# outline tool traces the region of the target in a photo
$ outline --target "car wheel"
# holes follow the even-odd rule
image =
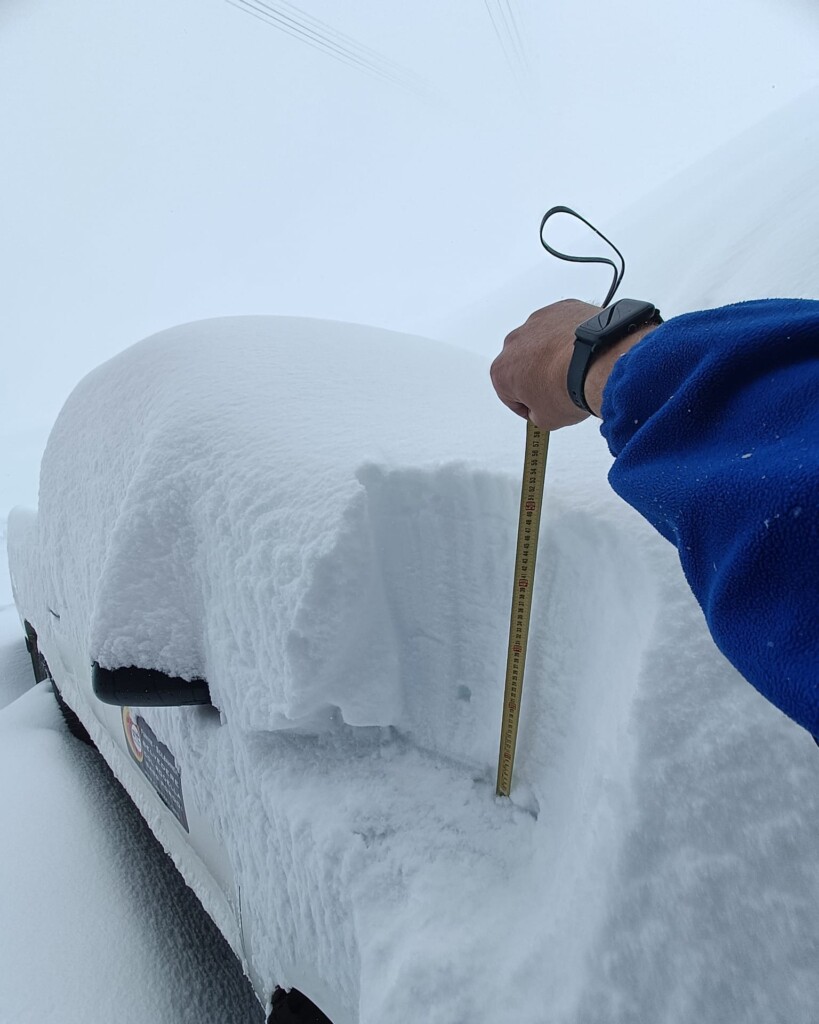
[[[295,988],[288,992],[278,987],[273,995],[271,1012],[266,1024],[333,1024],[309,999]]]
[[[49,680],[57,703],[69,732],[80,741],[90,746],[94,745],[88,732],[76,714],[64,700],[55,681],[45,658],[38,648],[36,632],[30,624],[25,622],[26,644],[31,660],[36,682]]]
[[[77,715],[64,700],[60,691],[53,679],[51,679],[52,690],[66,726],[69,732],[77,739],[90,746],[94,746],[93,742],[89,734]]]
[[[26,639],[26,646],[29,653],[36,682],[38,683],[52,678],[51,673],[45,658],[39,650],[38,646],[36,633],[30,623],[26,622],[24,624]]]

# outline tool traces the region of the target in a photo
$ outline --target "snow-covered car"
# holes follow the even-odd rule
[[[804,956],[817,946],[818,763],[801,730],[761,699],[717,653],[679,569],[676,552],[613,494],[604,478],[610,460],[592,421],[552,439],[512,798],[494,796],[524,431],[490,391],[487,359],[435,342],[354,325],[268,317],[238,317],[179,326],[141,342],[91,373],[72,393],[54,427],[42,462],[38,511],[14,510],[7,534],[13,591],[39,676],[52,675],[76,731],[85,729],[236,954],[273,1023],[330,1019],[335,1024],[590,1024],[602,1021],[814,1020],[817,984]]]
[[[423,961],[433,956],[417,914],[431,923],[440,904],[439,882],[424,877],[431,867],[474,857],[457,820],[478,789],[487,825],[498,814],[491,798],[491,772],[498,740],[520,453],[520,425],[495,402],[482,359],[443,344],[353,325],[268,317],[239,317],[184,325],[148,338],[97,369],[76,387],[53,428],[42,463],[38,512],[14,509],[8,529],[12,587],[39,679],[50,677],[74,732],[89,735],[234,950],[264,1005],[285,988],[299,991],[334,1022],[405,1020],[395,989],[412,990],[430,968],[387,938],[409,912]],[[450,823],[451,800],[462,805]]]

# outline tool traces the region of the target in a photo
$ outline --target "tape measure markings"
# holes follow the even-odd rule
[[[527,424],[526,451],[520,503],[513,596],[510,625],[496,792],[502,796],[509,796],[513,771],[530,622],[533,588],[549,438],[549,432],[540,430],[529,420]]]

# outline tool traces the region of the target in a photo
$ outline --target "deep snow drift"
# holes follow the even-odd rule
[[[484,361],[440,346],[341,324],[243,317],[177,328],[128,351],[87,378],[56,426],[43,466],[40,523],[17,514],[17,528],[38,531],[41,586],[21,587],[20,601],[34,610],[56,600],[67,641],[112,664],[128,659],[211,679],[223,726],[182,709],[145,713],[200,784],[196,802],[217,825],[245,894],[255,971],[265,985],[292,984],[313,996],[338,1024],[530,1021],[545,1024],[813,1021],[819,997],[819,754],[806,734],[765,703],[715,651],[670,548],[611,493],[604,480],[608,457],[592,423],[553,438],[513,800],[499,802],[493,793],[523,427],[491,395]],[[777,125],[761,127],[753,146],[766,160],[734,180],[724,152],[691,179],[709,204],[687,209],[691,236],[709,237],[721,188],[743,229],[719,242],[736,260],[729,298],[752,297],[761,277],[762,244],[754,237],[755,191],[778,174],[790,233],[774,230],[776,291],[802,290],[816,235],[800,225],[819,218],[819,162],[785,118],[786,145]],[[684,289],[675,290],[677,251],[660,265],[629,280],[628,292],[686,305],[706,304],[719,266],[688,260]]]

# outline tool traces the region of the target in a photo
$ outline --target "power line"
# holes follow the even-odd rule
[[[347,64],[369,72],[379,74],[378,70],[373,68],[371,64],[363,60],[355,53],[340,47],[295,23],[273,10],[259,0],[226,0],[233,6],[253,15],[267,24],[277,28],[285,34],[297,39]]]
[[[523,34],[520,29],[519,20],[515,13],[513,0],[501,0],[500,4],[502,11],[505,7],[508,24],[510,27],[510,37],[515,45],[518,52],[521,64],[528,74],[529,71],[529,64],[526,47],[524,41]]]
[[[513,75],[517,76],[517,70],[514,60],[508,51],[506,42],[504,36],[499,27],[492,9],[491,0],[483,0],[496,36],[504,56]]]
[[[484,0],[484,4],[507,64],[519,88],[525,92],[531,92],[531,82],[529,62],[518,19],[513,9],[511,0]]]
[[[252,15],[282,32],[349,66],[417,93],[429,94],[429,90],[421,78],[402,66],[316,18],[306,14],[284,0],[274,4],[271,0],[227,0],[231,5]]]

